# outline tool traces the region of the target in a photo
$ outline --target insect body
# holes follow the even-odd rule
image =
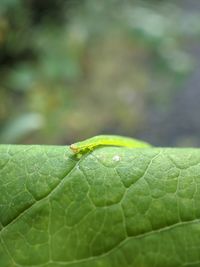
[[[83,154],[89,151],[91,151],[97,147],[102,146],[117,146],[133,148],[141,148],[150,147],[150,144],[146,143],[147,142],[140,141],[136,139],[114,135],[99,135],[80,142],[75,143],[71,145],[70,144],[70,149],[76,154]]]

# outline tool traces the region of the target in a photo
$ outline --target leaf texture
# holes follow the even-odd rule
[[[21,267],[25,266],[36,267],[160,267],[195,267],[200,266],[200,150],[193,149],[146,148],[136,149],[113,147],[96,148],[92,153],[86,154],[79,159],[67,147],[45,146],[18,146],[0,145],[0,267]]]

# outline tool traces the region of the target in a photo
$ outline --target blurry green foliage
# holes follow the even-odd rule
[[[175,89],[193,67],[193,61],[185,48],[188,41],[200,34],[200,16],[182,9],[172,2],[166,1],[150,1],[78,0],[70,1],[58,0],[54,1],[24,0],[2,0],[0,6],[0,142],[15,143],[46,143],[63,144],[100,133],[114,133],[130,135],[136,135],[144,129],[149,117],[151,104],[160,105],[161,109],[168,107]]]

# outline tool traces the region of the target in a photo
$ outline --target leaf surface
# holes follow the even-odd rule
[[[176,149],[152,148],[134,149],[114,147],[105,147],[96,149],[91,153],[86,154],[79,159],[75,157],[68,147],[44,146],[16,146],[0,145],[0,267],[15,267],[32,266],[37,267],[128,267],[132,266],[141,267],[177,267],[181,266],[194,267],[200,266],[200,149]]]

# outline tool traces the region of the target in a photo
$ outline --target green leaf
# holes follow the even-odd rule
[[[152,148],[134,149],[114,147],[97,148],[91,153],[86,154],[79,159],[67,147],[45,146],[14,146],[1,145],[0,150],[0,267],[21,267],[26,266],[37,267],[149,267],[174,267],[185,266],[189,267],[200,266],[200,149],[170,149]]]

